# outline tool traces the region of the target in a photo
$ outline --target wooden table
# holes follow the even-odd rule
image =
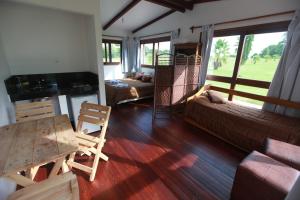
[[[57,175],[61,167],[63,172],[68,171],[68,167],[65,161],[66,156],[78,150],[78,144],[71,124],[67,115],[60,115],[26,122],[13,124],[6,126],[0,128],[0,176],[4,176],[13,179],[18,184],[24,187],[35,183],[33,180],[39,166],[52,162],[56,162],[49,176],[50,177]],[[17,172],[24,171],[30,172],[24,177]]]

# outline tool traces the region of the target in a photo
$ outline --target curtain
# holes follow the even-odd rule
[[[179,30],[173,31],[171,33],[171,43],[170,41],[171,48],[170,46],[171,51],[170,54],[174,55],[175,53],[175,47],[174,45],[177,39],[179,38],[180,34],[180,28]]]
[[[134,72],[139,72],[141,69],[140,59],[141,55],[140,44],[140,38],[134,38],[133,41],[133,66]]]
[[[206,25],[202,26],[202,31],[201,29],[199,43],[202,44],[201,53],[201,58],[202,58],[200,71],[199,80],[199,85],[202,86],[205,84],[207,74],[208,66],[209,59],[211,50],[212,43],[214,31],[214,25]]]
[[[131,67],[129,70],[129,39],[130,38],[127,37],[123,38],[122,43],[122,71],[123,73],[127,73],[127,72],[131,71]]]
[[[300,102],[300,40],[300,10],[297,10],[289,26],[287,36],[287,43],[280,61],[268,92],[268,96],[274,97],[291,101]],[[289,116],[300,117],[300,111],[298,110],[276,105],[265,103],[262,110],[265,110]]]

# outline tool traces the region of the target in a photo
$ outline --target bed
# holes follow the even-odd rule
[[[240,148],[249,152],[253,150],[262,150],[265,140],[268,137],[293,144],[300,145],[300,119],[285,116],[253,108],[242,106],[231,102],[227,102],[224,104],[219,104],[211,103],[206,96],[198,95],[190,99],[187,103],[185,113],[185,120],[190,123],[205,130],[222,139]]]
[[[105,83],[107,104],[111,106],[122,103],[141,99],[153,97],[154,93],[154,84],[151,82],[143,82],[143,81],[130,78],[126,78],[124,79],[113,80],[107,81]]]

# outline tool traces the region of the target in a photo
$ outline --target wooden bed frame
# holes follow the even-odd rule
[[[117,105],[126,103],[133,102],[140,100],[153,98],[155,96],[144,96],[146,97],[142,97],[131,99],[123,100],[118,102]]]
[[[187,99],[187,101],[191,101],[193,98],[198,97],[205,91],[208,90],[212,90],[228,94],[230,94],[247,98],[261,101],[277,105],[279,105],[287,107],[296,109],[300,109],[300,103],[287,100],[270,97],[243,92],[230,89],[227,89],[219,87],[209,85],[205,85],[195,94]],[[236,145],[229,141],[219,136],[219,135],[212,131],[199,125],[198,123],[191,119],[187,117],[184,117],[184,120],[188,123],[220,139],[226,142],[243,151],[247,152],[249,151],[245,149],[237,145]]]

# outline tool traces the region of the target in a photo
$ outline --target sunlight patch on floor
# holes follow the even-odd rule
[[[198,156],[194,154],[189,154],[183,157],[178,161],[170,166],[168,169],[171,170],[175,171],[176,170],[180,168],[189,168],[193,166],[197,160],[198,158]]]

